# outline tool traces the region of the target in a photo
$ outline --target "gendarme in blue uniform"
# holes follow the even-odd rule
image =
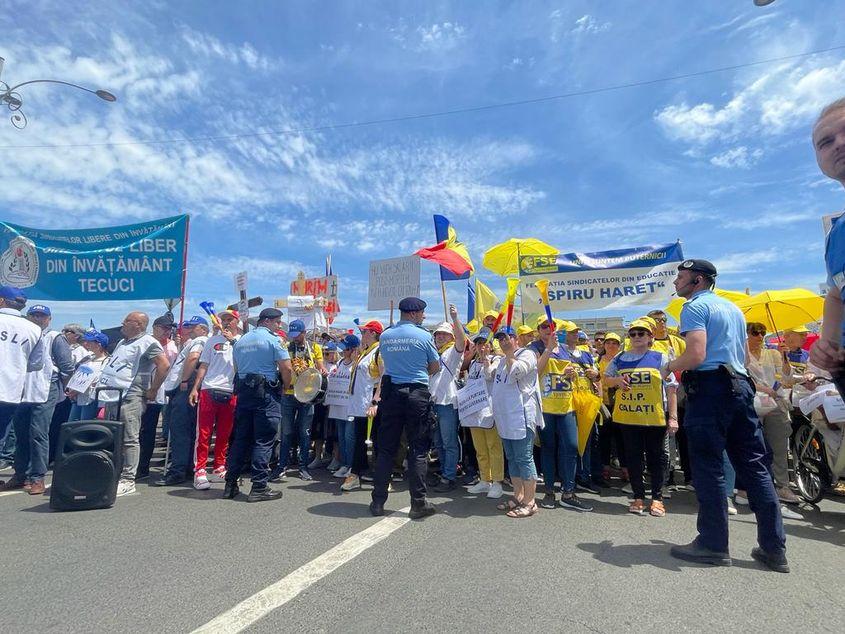
[[[239,378],[245,378],[247,374],[262,374],[267,380],[274,381],[277,376],[277,361],[290,359],[288,351],[282,346],[279,337],[266,328],[262,326],[248,332],[241,337],[233,349],[233,356]]]
[[[705,549],[703,556],[713,559],[709,563],[729,561],[727,499],[733,492],[725,489],[724,451],[747,491],[751,506],[757,516],[759,545],[768,555],[782,557],[785,553],[785,538],[779,504],[771,473],[771,452],[766,448],[759,419],[754,408],[754,387],[745,369],[746,327],[742,313],[737,307],[708,289],[695,293],[682,308],[679,331],[687,338],[687,352],[690,353],[690,335],[703,331],[706,335],[705,359],[695,370],[683,372],[683,382],[688,398],[683,424],[688,440],[694,484],[699,503],[698,518],[698,536],[692,546],[673,547],[672,554],[683,559],[696,547]],[[715,267],[707,261],[688,260],[678,267],[715,278]]]
[[[680,333],[685,336],[689,331],[703,330],[707,332],[706,353],[704,362],[696,370],[712,370],[726,364],[739,374],[746,375],[744,361],[745,357],[746,325],[742,312],[731,302],[718,296],[711,289],[696,292],[683,306],[680,317]]]
[[[396,325],[385,330],[379,340],[379,350],[384,363],[385,375],[391,377],[392,382],[396,384],[415,383],[428,385],[429,377],[427,367],[429,362],[438,360],[439,356],[433,342],[433,336],[423,328],[409,321],[399,321]]]
[[[845,305],[845,216],[834,219],[833,226],[826,239],[825,261],[828,277],[828,285],[837,289]],[[842,320],[841,345],[845,348],[845,319]]]

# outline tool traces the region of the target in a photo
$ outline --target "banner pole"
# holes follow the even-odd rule
[[[390,299],[390,310],[389,325],[392,326],[394,325],[394,300]]]
[[[524,299],[524,293],[521,287],[519,291],[520,297],[520,310],[521,324],[525,326]],[[521,276],[521,263],[520,248],[518,243],[517,246],[517,277],[520,278]]]
[[[440,283],[441,287],[443,301],[444,311],[444,315],[445,321],[449,321],[448,307],[447,300],[446,290],[444,281],[441,279]]]
[[[180,315],[178,331],[181,341],[182,331],[182,324],[184,320],[185,299],[186,291],[186,284],[187,262],[190,221],[190,215],[186,215],[186,220],[185,239],[184,244],[182,278],[181,285],[180,308]]]

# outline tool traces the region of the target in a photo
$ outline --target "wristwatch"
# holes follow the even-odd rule
[[[374,399],[370,401],[372,406],[377,406],[379,403],[380,402]]]

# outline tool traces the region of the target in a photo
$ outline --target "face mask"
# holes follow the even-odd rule
[[[565,345],[566,341],[566,332],[564,331],[558,331],[557,333],[556,331],[556,336],[557,340],[560,345]]]

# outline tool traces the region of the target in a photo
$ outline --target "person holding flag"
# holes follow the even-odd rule
[[[434,330],[434,343],[440,357],[440,370],[429,378],[429,388],[438,423],[434,433],[434,441],[441,464],[441,483],[434,489],[438,492],[447,492],[455,489],[456,483],[459,452],[458,433],[458,413],[456,405],[456,379],[460,369],[464,350],[466,346],[466,337],[458,316],[457,308],[453,305],[448,305],[451,323],[443,322]]]

